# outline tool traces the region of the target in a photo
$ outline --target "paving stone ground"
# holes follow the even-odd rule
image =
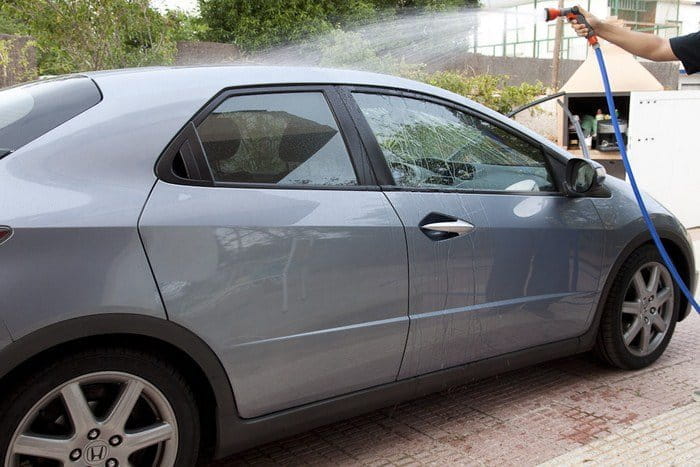
[[[542,466],[551,467],[575,465],[626,465],[634,463],[653,465],[696,465],[700,463],[700,402],[694,402],[623,429],[618,429],[612,434],[551,460]]]
[[[692,392],[700,387],[700,318],[695,313],[678,325],[672,341],[663,356],[651,367],[638,371],[628,372],[607,368],[590,355],[570,357],[508,373],[322,427],[292,438],[265,445],[218,462],[214,466],[283,464],[288,465],[391,466],[426,465],[533,465],[547,462],[551,465],[639,464],[644,465],[700,465],[700,402],[694,402]]]

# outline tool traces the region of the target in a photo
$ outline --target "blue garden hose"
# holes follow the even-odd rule
[[[642,215],[654,242],[666,266],[669,270],[673,278],[696,312],[700,313],[700,307],[680,275],[661,240],[648,212],[637,184],[628,159],[626,148],[620,129],[608,76],[602,52],[598,43],[594,43],[593,46],[599,66],[603,82],[609,113],[611,117],[615,135],[625,169],[637,202],[641,210]]]

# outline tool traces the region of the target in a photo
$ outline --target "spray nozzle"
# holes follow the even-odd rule
[[[581,14],[577,6],[573,6],[575,7],[562,9],[554,8],[544,8],[546,21],[550,21],[555,20],[559,17],[567,17],[567,19],[574,19],[576,15]]]
[[[550,21],[555,20],[560,17],[566,17],[569,21],[576,20],[578,24],[584,24],[588,30],[587,39],[590,45],[595,47],[598,43],[598,39],[593,29],[581,12],[578,6],[572,6],[574,7],[561,9],[555,8],[545,8],[545,17],[546,21]]]

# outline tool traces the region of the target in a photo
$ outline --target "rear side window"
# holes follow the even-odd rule
[[[226,99],[197,127],[215,181],[257,184],[331,186],[352,186],[358,183],[348,152],[334,117],[323,94],[319,92],[292,92],[236,96]]]
[[[44,80],[0,90],[0,154],[14,151],[74,117],[100,102],[101,98],[101,93],[93,81],[87,77],[77,76],[72,77]]]

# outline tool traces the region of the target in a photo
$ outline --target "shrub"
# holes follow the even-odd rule
[[[336,26],[350,22],[371,19],[375,14],[375,10],[370,1],[364,0],[259,0],[255,1],[245,0],[199,0],[202,21],[209,27],[207,38],[215,41],[233,43],[239,46],[242,50],[251,51],[302,40],[312,36],[331,31]]]
[[[436,11],[463,6],[478,6],[478,0],[254,0],[198,0],[203,23],[208,27],[207,39],[220,42],[234,43],[245,51],[253,51],[298,41],[354,23],[367,21],[392,15],[420,11]]]
[[[8,0],[2,11],[22,24],[25,32],[34,37],[39,53],[39,74],[59,74],[79,71],[170,63],[175,52],[175,43],[168,34],[165,18],[149,6],[149,0]]]
[[[432,85],[451,91],[471,99],[495,110],[502,113],[507,113],[516,108],[530,102],[539,96],[545,94],[546,90],[543,84],[539,82],[535,84],[523,83],[517,86],[507,85],[508,75],[491,75],[487,74],[470,76],[464,72],[448,71],[442,71],[429,74],[424,73],[413,74],[412,78],[420,80]]]
[[[164,15],[165,23],[168,36],[174,41],[196,41],[207,37],[208,32],[208,28],[199,16],[193,16],[181,10],[168,10]]]

